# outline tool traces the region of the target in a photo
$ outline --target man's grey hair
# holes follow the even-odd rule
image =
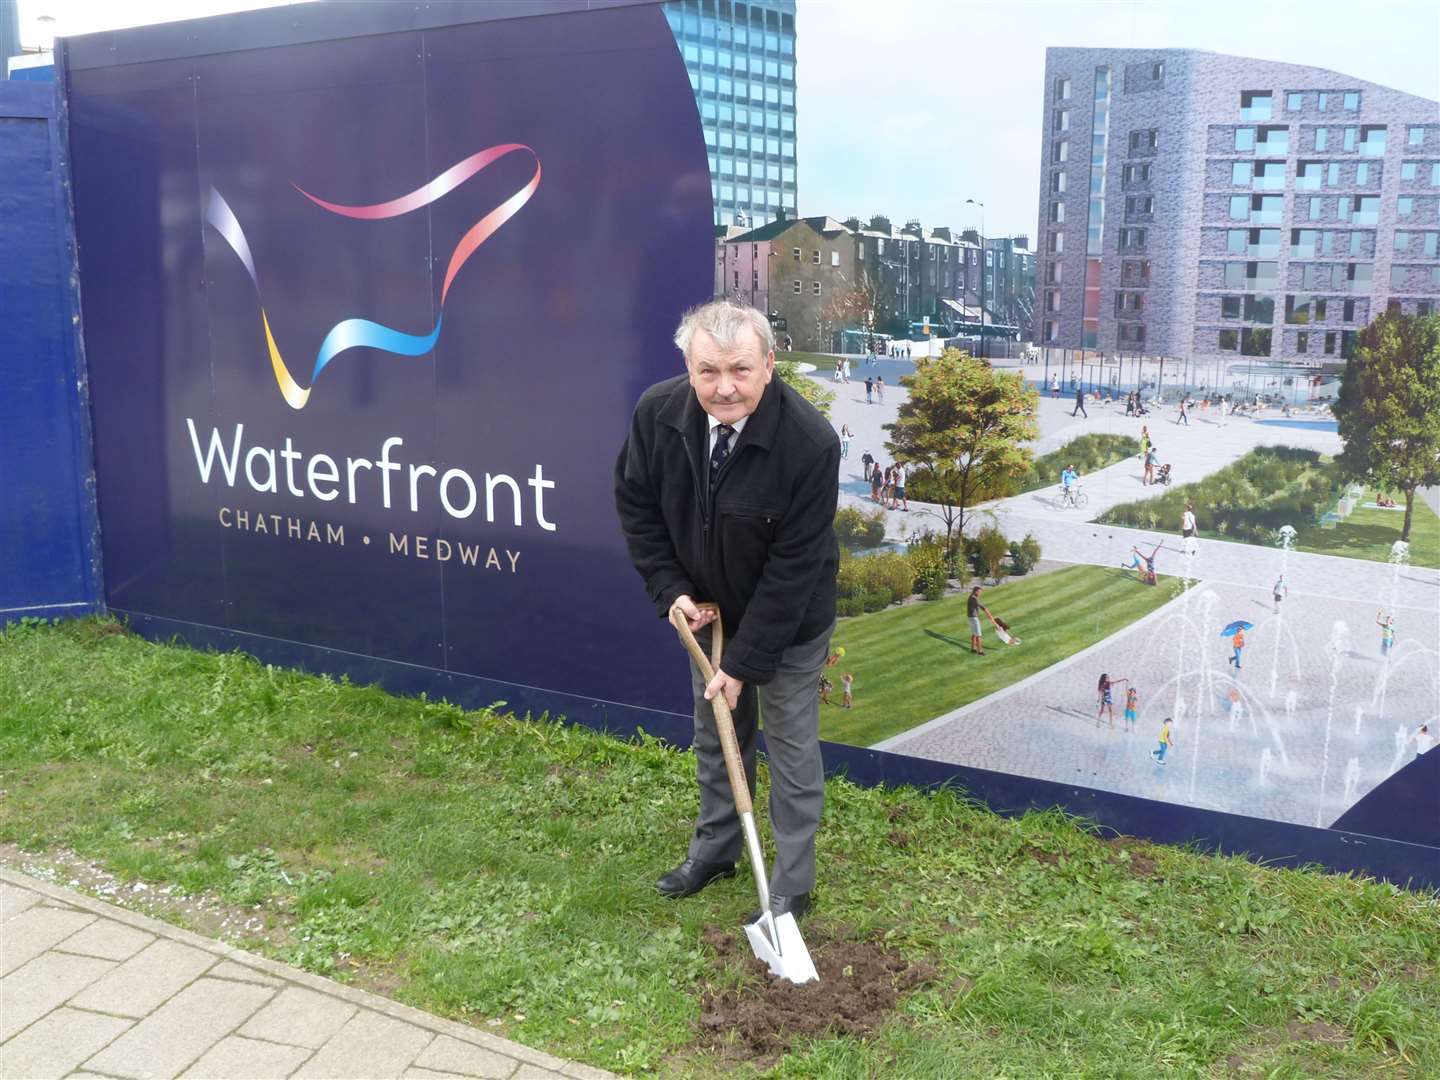
[[[730,351],[740,347],[740,338],[745,328],[751,328],[759,342],[762,357],[773,351],[775,343],[774,334],[764,313],[754,308],[727,300],[718,300],[691,308],[683,316],[674,336],[674,342],[688,362],[693,335],[697,329],[707,332],[722,350]]]

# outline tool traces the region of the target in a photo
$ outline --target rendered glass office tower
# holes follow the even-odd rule
[[[1440,308],[1440,104],[1324,69],[1189,50],[1129,50],[1053,48],[1047,50],[1035,318],[1038,342],[1052,346],[1169,357],[1251,358],[1320,365],[1346,357],[1360,328],[1388,306],[1412,315]]]
[[[697,103],[709,157],[716,225],[746,224],[753,227],[766,224],[782,214],[794,219],[797,207],[795,33],[796,0],[671,0],[664,9],[683,56]]]

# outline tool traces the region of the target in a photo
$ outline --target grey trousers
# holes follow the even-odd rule
[[[771,783],[769,806],[775,854],[770,877],[770,891],[788,896],[811,891],[816,881],[815,837],[824,807],[824,776],[818,737],[819,715],[818,682],[827,654],[833,626],[817,638],[785,649],[774,679],[761,687],[747,683],[732,714],[752,797],[754,793],[757,719],[763,719]],[[710,703],[703,698],[705,682],[692,661],[691,668],[694,703],[694,745],[696,753],[700,808],[688,856],[708,862],[741,861],[744,843]],[[708,656],[710,645],[709,632],[695,635]]]

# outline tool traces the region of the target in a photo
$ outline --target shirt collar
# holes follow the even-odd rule
[[[708,413],[706,415],[708,424],[707,429],[708,435],[713,438],[716,436],[716,430],[723,422]],[[733,429],[734,435],[737,438],[749,420],[749,415],[748,415],[728,425]]]

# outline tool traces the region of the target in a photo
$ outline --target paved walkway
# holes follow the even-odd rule
[[[0,869],[0,1077],[15,1080],[49,1077],[183,1077],[259,1080],[275,1077],[392,1078],[603,1078],[613,1074],[544,1054],[509,1041],[286,966],[12,871]]]

